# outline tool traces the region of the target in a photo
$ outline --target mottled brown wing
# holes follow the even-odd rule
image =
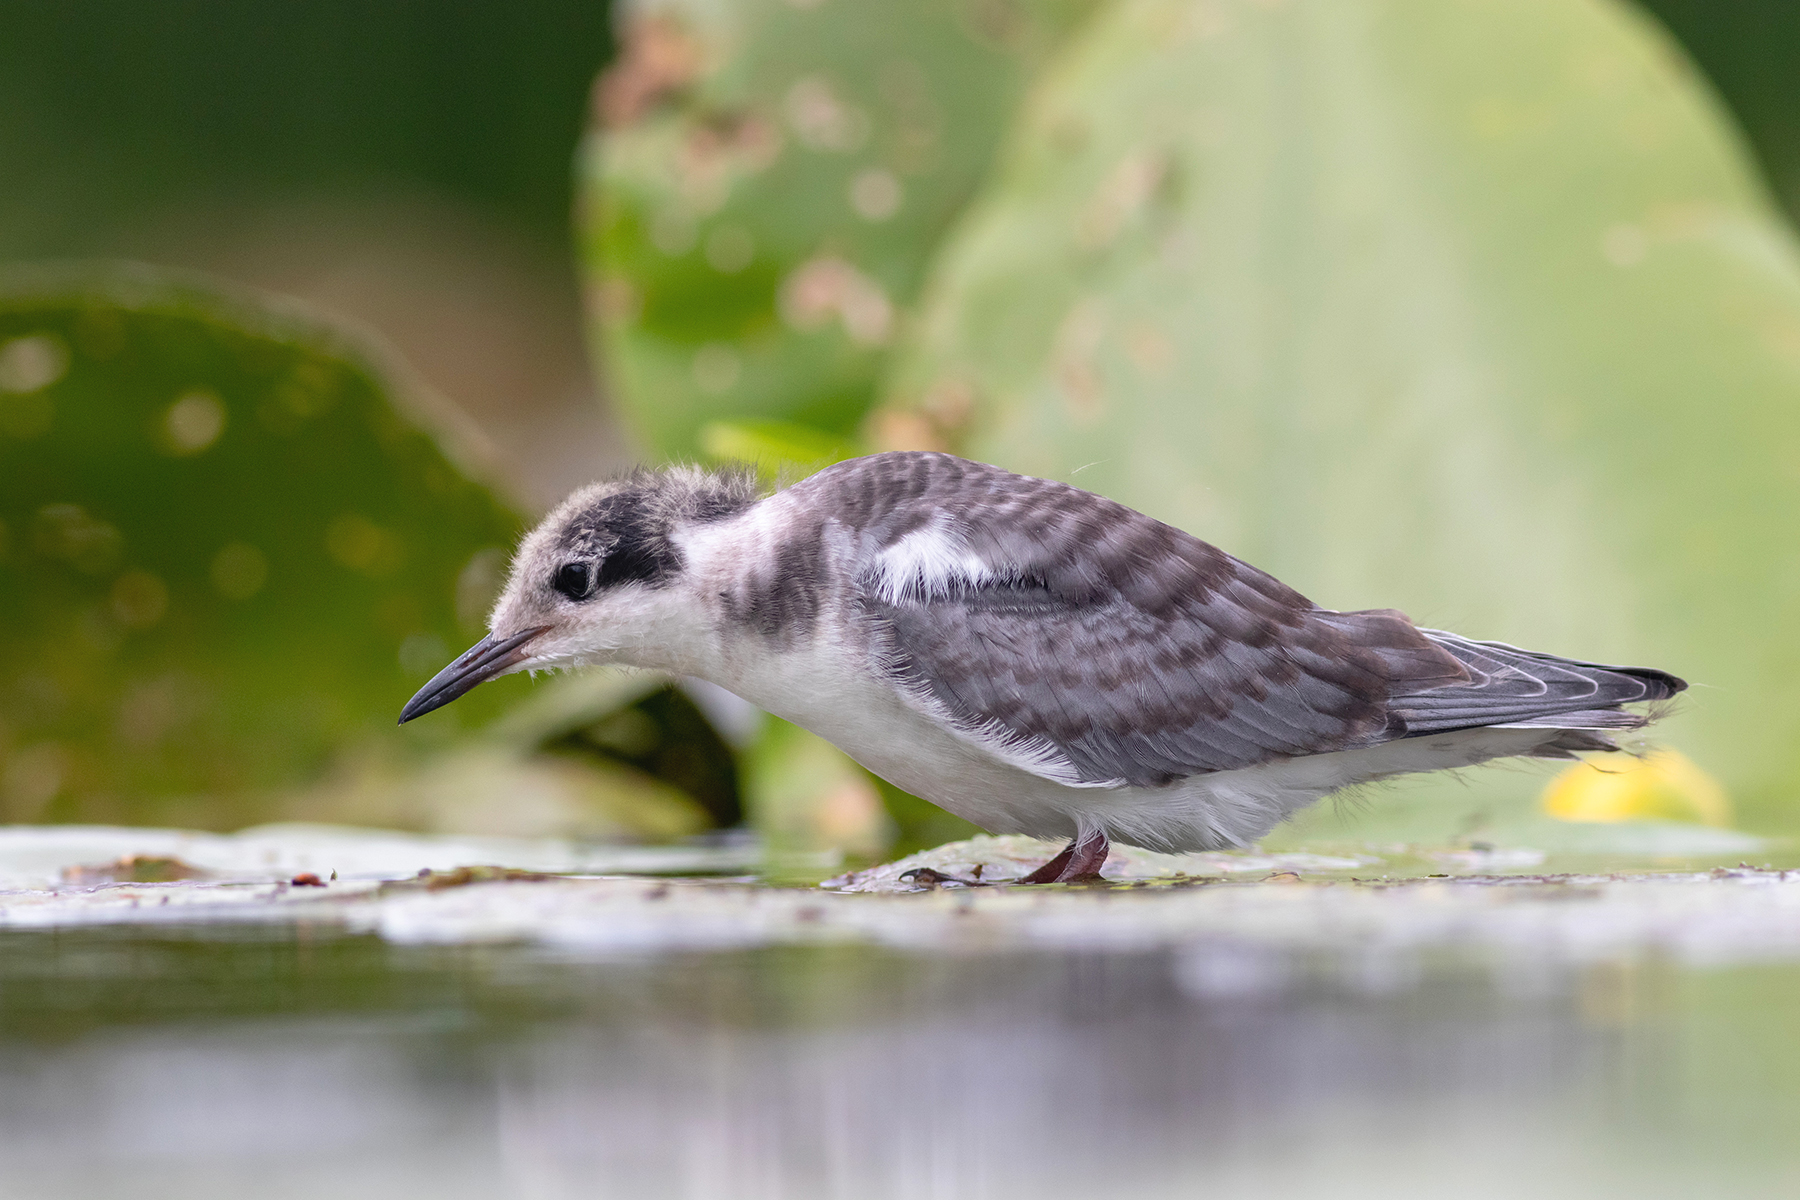
[[[1390,697],[1469,681],[1467,670],[1396,611],[1340,613],[1321,610],[1278,580],[1183,532],[1088,492],[939,455],[907,455],[884,469],[912,473],[885,490],[909,497],[857,523],[868,554],[858,601],[882,635],[883,667],[924,702],[974,736],[999,740],[1055,778],[1092,784],[1159,785],[1184,776],[1240,768],[1275,759],[1364,746],[1405,734],[1405,724],[1389,712]],[[881,557],[908,535],[942,537],[978,568],[907,583],[880,574]]]
[[[1276,759],[1370,745],[1405,733],[1405,725],[1388,712],[1394,676],[1423,654],[1410,644],[1410,626],[1398,613],[1296,613],[1249,581],[1235,580],[1160,617],[1119,598],[1071,602],[1040,586],[984,587],[934,599],[876,606],[892,631],[889,670],[972,732],[996,735],[1028,753],[1048,745],[1083,782],[1153,786],[1194,774],[1242,768]]]

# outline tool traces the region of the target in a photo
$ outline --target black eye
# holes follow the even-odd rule
[[[572,601],[581,601],[590,597],[594,590],[593,574],[591,564],[584,562],[571,562],[563,565],[558,569],[552,581],[552,588]]]

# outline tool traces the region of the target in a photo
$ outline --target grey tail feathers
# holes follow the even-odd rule
[[[1585,731],[1637,729],[1650,718],[1623,710],[1620,705],[1668,700],[1686,688],[1686,682],[1662,670],[1597,664],[1523,650],[1500,643],[1477,642],[1446,632],[1426,629],[1420,631],[1462,663],[1471,677],[1469,682],[1393,697],[1390,707],[1405,723],[1408,736],[1487,726],[1560,729],[1569,733],[1545,745],[1548,757],[1569,757],[1575,750],[1616,748],[1604,734]]]

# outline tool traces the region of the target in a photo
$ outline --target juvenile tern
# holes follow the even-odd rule
[[[579,489],[522,541],[485,637],[431,680],[401,711],[403,723],[448,703],[483,681],[517,670],[622,664],[706,679],[833,742],[875,774],[991,831],[1069,840],[1027,883],[1097,879],[1112,840],[1169,852],[1244,846],[1320,796],[1365,782],[1516,756],[1559,759],[1617,747],[1609,734],[1647,723],[1622,705],[1668,699],[1687,685],[1664,670],[1589,663],[1418,627],[1397,610],[1331,611],[1200,539],[1096,494],[940,453],[894,452],[846,461],[766,495],[750,473],[676,466]]]

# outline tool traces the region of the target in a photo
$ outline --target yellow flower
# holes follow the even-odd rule
[[[1659,749],[1640,758],[1622,754],[1608,755],[1569,766],[1551,781],[1542,795],[1542,810],[1556,819],[1581,822],[1615,822],[1639,819],[1657,819],[1685,821],[1728,827],[1732,818],[1730,802],[1720,784],[1687,757],[1671,749]]]

